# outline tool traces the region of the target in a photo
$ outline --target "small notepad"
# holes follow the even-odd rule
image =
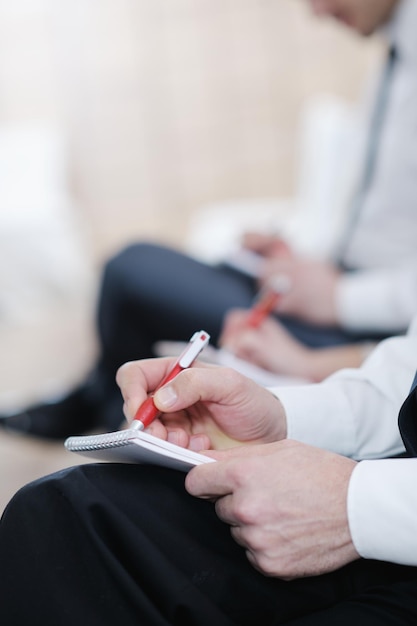
[[[151,464],[168,467],[187,472],[194,466],[214,461],[213,459],[155,437],[139,430],[129,429],[125,430],[89,436],[75,436],[68,438],[65,442],[65,446],[68,450],[90,458],[94,458],[100,461],[108,461],[120,463]]]

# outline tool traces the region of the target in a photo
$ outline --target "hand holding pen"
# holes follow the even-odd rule
[[[249,313],[247,320],[247,325],[255,328],[259,326],[266,317],[272,313],[277,306],[282,296],[287,293],[290,287],[290,281],[288,277],[284,275],[279,275],[271,279],[260,291]]]
[[[156,391],[174,378],[182,371],[190,367],[204,348],[209,343],[210,335],[204,331],[199,331],[194,333],[185,349],[179,357],[172,368],[160,383],[155,390]],[[160,413],[153,401],[153,394],[151,394],[139,408],[136,413],[130,426],[131,429],[143,430],[150,425],[152,421],[156,419]]]
[[[222,333],[219,344],[232,351],[234,342],[247,330],[258,328],[265,319],[275,310],[279,303],[282,296],[287,293],[290,288],[290,281],[288,277],[284,275],[279,275],[269,280],[265,286],[260,290],[251,307],[247,312],[240,311],[242,310],[230,312],[226,317]]]

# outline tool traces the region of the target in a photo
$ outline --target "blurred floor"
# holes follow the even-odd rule
[[[1,468],[0,491],[0,510],[2,511],[12,496],[20,487],[37,478],[69,466],[78,464],[84,460],[65,450],[61,443],[51,443],[15,435],[0,432],[0,448]]]

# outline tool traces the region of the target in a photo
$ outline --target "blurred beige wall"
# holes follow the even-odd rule
[[[331,92],[356,100],[368,72],[379,52],[374,42],[365,42],[333,23],[312,17],[304,0],[0,0],[0,125],[46,119],[63,127],[69,142],[71,191],[88,232],[94,257],[99,262],[130,239],[153,237],[180,244],[191,212],[204,203],[227,199],[288,195],[294,184],[294,142],[298,116],[306,98],[319,91]]]

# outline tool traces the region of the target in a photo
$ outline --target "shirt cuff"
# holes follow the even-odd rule
[[[336,309],[339,322],[347,330],[358,332],[366,331],[386,333],[402,332],[409,324],[408,309],[403,311],[403,304],[398,300],[397,293],[398,282],[402,278],[383,272],[353,272],[344,274],[339,280],[336,290]]]
[[[417,491],[416,487],[417,467],[417,459],[390,459],[388,460],[362,461],[355,467],[350,480],[348,492],[348,518],[352,540],[357,551],[363,558],[373,559],[417,567]]]
[[[284,407],[287,423],[287,438],[292,439],[339,453],[350,457],[354,449],[355,435],[353,420],[346,418],[352,413],[347,405],[346,396],[341,393],[333,392],[331,383],[324,384],[312,384],[305,386],[280,387],[275,389],[270,389],[279,399]]]

